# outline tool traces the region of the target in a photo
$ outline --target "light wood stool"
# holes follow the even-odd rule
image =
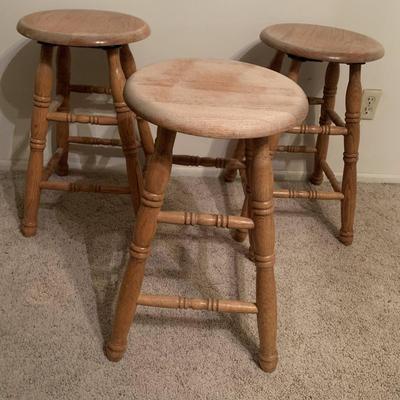
[[[280,72],[284,56],[288,55],[292,60],[288,76],[297,83],[302,63],[309,61],[328,62],[325,79],[323,98],[309,98],[310,105],[321,105],[321,113],[319,125],[303,125],[291,128],[288,133],[299,135],[309,134],[318,135],[316,147],[296,146],[278,146],[279,134],[271,139],[270,144],[272,152],[311,153],[315,156],[314,170],[310,178],[311,184],[321,185],[324,173],[333,188],[333,192],[312,191],[274,191],[274,197],[283,198],[299,198],[341,201],[341,226],[339,240],[347,246],[353,242],[353,228],[356,203],[358,150],[360,138],[360,115],[362,91],[361,82],[361,68],[362,64],[379,59],[384,56],[384,48],[377,41],[364,35],[341,29],[316,25],[288,23],[270,26],[261,32],[260,37],[262,41],[277,51],[269,68]],[[327,162],[328,142],[331,135],[335,136],[340,135],[344,137],[344,168],[341,186]],[[349,65],[350,73],[346,96],[346,113],[344,121],[335,111],[334,107],[340,67],[343,63]],[[244,145],[239,140],[233,158],[244,161]],[[237,169],[228,165],[224,175],[226,181],[234,181]],[[239,240],[244,240],[245,233],[235,236]]]
[[[269,372],[275,369],[277,362],[276,337],[276,294],[274,270],[273,178],[270,157],[268,136],[282,132],[302,121],[308,112],[307,98],[299,87],[289,79],[273,71],[253,65],[233,61],[188,59],[169,61],[145,67],[133,75],[127,82],[125,93],[126,102],[140,117],[157,125],[158,130],[154,153],[149,162],[145,175],[143,193],[135,225],[133,239],[130,249],[130,259],[120,289],[111,337],[106,346],[106,356],[113,361],[120,361],[127,346],[127,337],[138,304],[146,306],[257,314],[260,343],[259,361],[262,369]],[[235,229],[242,228],[249,230],[257,272],[256,303],[234,300],[198,299],[144,294],[140,293],[145,264],[158,223],[210,226]],[[169,179],[173,159],[172,152],[177,131],[193,135],[214,138],[239,138],[245,141],[247,160],[246,165],[248,217],[219,215],[178,211],[161,211],[164,195]]]
[[[131,193],[134,209],[138,210],[142,185],[142,175],[137,158],[138,145],[134,132],[134,115],[124,102],[123,93],[126,78],[136,71],[135,63],[128,44],[145,38],[151,33],[148,25],[140,19],[129,15],[106,11],[84,10],[52,10],[27,15],[18,22],[17,29],[22,35],[37,41],[41,44],[41,55],[36,74],[31,125],[30,155],[27,173],[23,224],[22,231],[25,236],[34,236],[37,229],[37,219],[41,190],[46,189],[79,192],[77,191],[123,194]],[[49,181],[50,176],[55,172],[62,177],[68,174],[68,152],[70,144],[122,146],[126,159],[129,187]],[[101,87],[70,84],[70,47],[101,48],[105,50],[108,60],[110,87]],[[70,114],[70,92],[112,94],[116,116]],[[101,125],[117,125],[120,139],[109,139],[69,136],[69,123],[77,123]],[[57,149],[45,168],[43,164],[43,152],[45,147],[49,121],[56,121]],[[150,154],[154,147],[149,127],[146,121],[137,118],[138,127],[144,152]],[[56,99],[51,101],[53,78],[53,48],[57,46]]]

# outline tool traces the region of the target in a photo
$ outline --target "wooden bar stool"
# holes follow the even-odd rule
[[[134,59],[127,44],[145,39],[150,33],[148,25],[140,19],[129,15],[107,11],[85,10],[52,10],[27,15],[18,22],[17,29],[22,35],[37,41],[41,44],[41,55],[36,74],[31,125],[30,155],[27,173],[23,224],[22,231],[25,236],[34,236],[37,229],[37,219],[41,189],[126,194],[132,193],[133,205],[136,211],[139,206],[142,183],[142,175],[137,158],[138,145],[134,132],[134,115],[124,102],[123,93],[125,81],[136,69]],[[122,146],[126,159],[129,187],[123,187],[95,184],[94,185],[49,181],[50,176],[55,172],[62,177],[68,174],[68,157],[69,143],[89,145],[99,145]],[[108,60],[110,87],[98,87],[87,85],[70,84],[70,47],[101,48],[105,50]],[[116,116],[70,114],[70,92],[93,93],[112,94]],[[117,125],[121,140],[69,136],[69,123],[77,123],[101,125]],[[56,121],[57,149],[45,169],[43,167],[43,152],[45,147],[49,121]],[[153,142],[147,122],[137,118],[143,149],[148,156],[153,150]],[[57,46],[56,99],[51,101],[53,78],[53,50]]]
[[[308,110],[307,99],[301,89],[289,79],[273,71],[253,65],[233,61],[184,59],[168,61],[146,67],[134,74],[127,82],[125,93],[126,102],[140,117],[157,125],[158,130],[154,153],[150,160],[145,175],[143,193],[135,225],[133,240],[130,249],[130,258],[120,290],[111,337],[105,348],[107,357],[114,362],[120,360],[127,347],[127,336],[138,304],[146,306],[257,314],[260,342],[259,362],[264,371],[273,371],[277,363],[276,336],[276,293],[274,275],[273,181],[268,136],[282,132],[302,121]],[[140,293],[145,264],[158,223],[210,226],[235,229],[240,228],[249,229],[257,272],[256,303],[235,300],[199,299],[144,294]],[[173,161],[172,151],[177,131],[191,135],[215,138],[239,138],[245,141],[247,160],[247,203],[249,208],[248,217],[218,215],[178,211],[161,211]]]
[[[385,54],[381,44],[372,38],[351,31],[330,27],[315,25],[289,23],[270,26],[261,32],[260,37],[263,42],[277,51],[269,68],[280,72],[284,56],[288,55],[292,60],[288,77],[297,82],[302,64],[308,61],[327,62],[323,98],[309,98],[310,105],[321,105],[321,113],[319,125],[303,125],[291,128],[288,133],[299,135],[309,134],[317,135],[316,147],[296,146],[278,146],[279,135],[272,138],[270,143],[272,152],[307,153],[314,154],[315,162],[310,181],[315,185],[321,185],[324,173],[333,188],[333,192],[312,191],[274,191],[274,197],[285,198],[302,198],[341,201],[341,226],[339,240],[347,246],[353,242],[353,228],[356,203],[358,150],[360,138],[360,115],[362,91],[361,82],[361,65],[379,59]],[[344,164],[343,179],[340,185],[326,160],[330,135],[344,137],[344,151],[343,156]],[[340,64],[348,64],[350,72],[346,96],[346,113],[344,121],[334,110],[336,93],[339,76]],[[231,181],[235,179],[237,169],[228,165],[224,173],[225,181]],[[233,158],[243,161],[244,157],[243,143],[238,142]],[[236,239],[244,240],[245,236],[242,232]]]

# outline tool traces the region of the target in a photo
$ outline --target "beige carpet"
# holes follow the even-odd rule
[[[350,247],[343,247],[335,238],[339,224],[339,204],[335,202],[311,202],[300,200],[277,200],[277,275],[279,302],[279,366],[273,375],[264,374],[254,361],[258,343],[255,316],[140,308],[129,339],[129,349],[124,359],[116,364],[108,362],[102,351],[103,340],[110,332],[112,309],[118,281],[126,261],[132,218],[129,200],[126,196],[51,192],[43,195],[40,213],[40,229],[36,238],[24,239],[18,230],[22,208],[23,176],[16,173],[0,175],[0,266],[0,399],[341,399],[400,399],[400,185],[360,184],[355,243]],[[164,226],[159,229],[145,277],[144,288],[146,292],[206,297],[226,297],[254,299],[255,269],[245,256],[246,245],[233,242],[227,230]],[[182,178],[172,180],[165,208],[237,213],[242,197],[239,183],[225,185],[213,178]],[[122,180],[120,176],[111,176],[110,181]]]

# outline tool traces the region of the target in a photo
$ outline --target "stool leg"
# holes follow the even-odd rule
[[[120,289],[118,302],[115,314],[111,339],[107,342],[105,350],[107,358],[112,361],[117,361],[121,359],[126,349],[128,333],[136,310],[137,301],[140,291],[144,274],[145,263],[150,251],[150,245],[155,233],[157,225],[157,218],[163,202],[164,194],[170,175],[172,163],[172,152],[176,133],[159,128],[155,148],[155,152],[150,161],[145,177],[145,187],[142,196],[142,200],[137,215],[132,243],[130,247],[130,259]]]
[[[242,140],[244,148],[243,151],[245,153],[246,163],[246,169],[243,176],[243,172],[241,172],[242,183],[244,187],[245,197],[242,208],[241,215],[243,217],[251,218],[251,182],[252,176],[251,172],[252,164],[253,153],[252,148],[252,140]],[[246,239],[248,231],[249,233],[249,241],[250,243],[249,256],[251,259],[253,250],[252,241],[252,231],[249,231],[246,229],[235,229],[232,236],[237,242],[242,242]]]
[[[340,63],[329,63],[326,70],[323,97],[323,103],[321,107],[320,125],[326,125],[331,123],[330,119],[327,113],[327,110],[334,110],[338,82],[340,74]],[[321,166],[321,161],[325,161],[327,156],[329,141],[329,135],[318,135],[316,146],[317,150],[314,161],[314,171],[310,178],[310,182],[315,185],[320,185],[323,180],[323,172]]]
[[[138,117],[136,117],[139,132],[143,149],[147,160],[150,155],[154,153],[154,143],[150,128],[148,122]],[[133,56],[128,44],[121,46],[120,53],[120,58],[123,71],[124,71],[125,77],[127,79],[134,73],[136,72],[136,64]]]
[[[69,112],[70,106],[70,62],[71,64],[70,48],[66,46],[59,46],[57,50],[56,64],[57,66],[57,77],[56,94],[63,95],[63,101],[58,110],[60,112]],[[62,176],[68,175],[68,154],[69,122],[57,122],[56,129],[57,147],[65,149],[56,169],[57,175]]]
[[[274,274],[274,248],[275,242],[273,212],[273,178],[272,165],[269,150],[268,138],[254,139],[254,154],[252,172],[251,200],[252,216],[255,226],[253,233],[254,251],[254,258],[257,270],[256,283],[256,302],[258,310],[257,318],[260,341],[259,363],[262,369],[267,372],[271,372],[275,370],[278,360],[276,345],[277,327],[277,311],[276,288]]]
[[[232,236],[234,240],[238,242],[242,242],[246,239],[248,231],[247,229],[236,229],[232,231],[231,232]],[[248,195],[247,190],[246,188],[246,192],[244,201],[242,206],[241,215],[243,217],[248,217],[249,215],[249,206],[248,202],[249,198],[249,193]],[[246,186],[247,187],[247,183]]]
[[[280,51],[276,51],[275,55],[270,64],[269,69],[274,70],[272,71],[280,72],[282,68],[282,65],[285,55],[286,54]],[[245,149],[244,140],[238,140],[234,151],[233,158],[241,161],[244,157]],[[228,164],[225,169],[223,173],[224,180],[227,182],[232,182],[235,180],[237,173],[237,169],[233,168]],[[275,149],[278,144],[279,139],[279,135],[274,135],[276,136],[271,137],[271,144],[270,148]],[[244,237],[242,240],[245,240],[245,235]]]
[[[243,139],[239,139],[236,144],[233,156],[233,159],[237,160],[242,161],[244,157],[245,147],[245,142]],[[223,173],[223,177],[226,182],[232,182],[235,180],[237,173],[237,169],[235,168],[231,168],[233,167],[228,164]]]
[[[280,51],[276,51],[275,55],[270,64],[269,69],[274,70],[272,71],[280,72],[282,68],[282,64],[285,56],[285,53]]]
[[[117,114],[118,128],[126,161],[128,179],[131,191],[132,200],[135,212],[138,210],[140,202],[140,194],[142,191],[142,175],[137,156],[137,145],[134,132],[133,121],[133,114],[126,104],[123,97],[123,91],[125,83],[125,77],[121,66],[118,46],[107,49],[111,89],[114,102],[114,106]]]
[[[290,65],[288,74],[287,76],[295,82],[297,83],[299,78],[302,62],[301,60],[294,58],[293,58]],[[269,145],[272,157],[273,156],[274,156],[277,147],[279,143],[279,141],[281,134],[277,134],[269,137]],[[279,59],[278,59],[275,65],[275,66],[280,69],[274,69],[275,71],[280,72],[282,64],[281,60],[279,64]],[[278,56],[278,52],[276,56],[277,58]]]
[[[52,79],[53,75],[52,68],[52,64],[53,46],[46,44],[42,44],[39,64],[36,73],[31,124],[30,154],[27,172],[25,197],[24,200],[24,216],[22,226],[22,233],[28,237],[36,234],[37,226],[37,219],[40,197],[40,184],[43,167],[43,153],[46,143],[46,138],[48,127],[47,114],[51,99]]]
[[[341,203],[341,216],[342,224],[339,238],[342,243],[349,246],[353,240],[353,230],[356,202],[357,180],[357,170],[358,152],[360,137],[360,117],[362,90],[361,81],[361,64],[351,64],[349,81],[346,94],[346,126],[348,130],[348,134],[344,136],[344,170],[342,184],[342,190],[344,197]]]

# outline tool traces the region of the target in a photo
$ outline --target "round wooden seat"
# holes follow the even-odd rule
[[[325,26],[307,24],[285,23],[270,26],[263,30],[260,35],[261,40],[271,47],[290,55],[296,56],[301,58],[313,60],[346,63],[364,63],[382,58],[384,54],[384,49],[379,42],[367,36],[354,32],[337,28]]]
[[[82,47],[100,47],[120,45],[139,41],[147,37],[150,33],[150,28],[144,21],[136,17],[125,14],[115,12],[94,10],[51,10],[30,14],[22,18],[18,23],[17,28],[18,32],[27,37],[41,42],[59,45]]]
[[[307,99],[301,88],[289,79],[280,74],[262,67],[235,61],[184,59],[176,59],[148,66],[135,73],[128,81],[125,88],[125,99],[128,105],[140,116],[146,120],[170,130],[200,136],[220,138],[246,138],[267,136],[281,132],[303,121],[307,113],[308,107]]]

